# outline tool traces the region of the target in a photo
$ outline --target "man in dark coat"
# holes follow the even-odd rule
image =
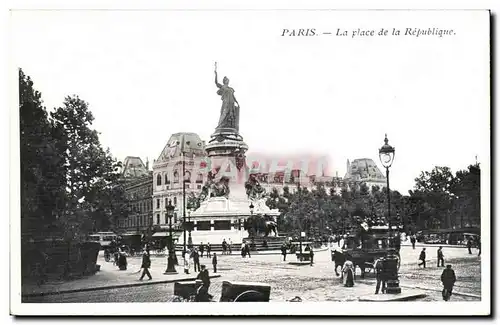
[[[245,254],[248,255],[249,258],[251,258],[250,250],[250,246],[247,244],[249,243],[245,243]]]
[[[377,260],[375,266],[377,284],[376,285],[376,289],[375,294],[379,294],[380,287],[382,284],[382,293],[386,293],[386,272],[384,263],[385,261],[385,257],[382,258]]]
[[[202,242],[199,246],[199,249],[201,257],[203,257],[204,253],[204,246]]]
[[[314,253],[312,246],[309,246],[309,251],[310,263],[311,267],[313,265]]]
[[[444,264],[444,256],[442,250],[442,246],[440,246],[437,251],[437,265],[439,268],[441,264],[442,267],[446,266]]]
[[[149,269],[151,266],[151,262],[149,254],[147,251],[144,251],[142,259],[142,263],[141,267],[143,270],[142,274],[139,280],[141,280],[141,282],[146,274],[151,281],[152,277],[149,271]]]
[[[211,244],[209,243],[207,243],[207,248],[206,246],[207,250],[207,257],[211,257]]]
[[[441,280],[443,284],[443,299],[447,302],[452,294],[453,287],[455,282],[456,282],[456,278],[455,273],[451,266],[452,265],[447,265],[445,269],[443,271],[441,276]]]
[[[426,263],[425,258],[426,260],[426,255],[425,248],[423,248],[421,252],[419,257],[420,263],[418,263],[418,266],[423,265],[423,269],[424,268],[426,267]]]
[[[194,271],[197,272],[201,270],[200,263],[200,256],[197,249],[194,249],[192,254],[194,266]]]
[[[214,273],[217,273],[217,256],[215,252],[213,255],[212,261]]]
[[[283,242],[283,245],[281,246],[281,250],[284,260],[282,261],[286,261],[287,249],[285,244]]]
[[[414,234],[412,235],[411,235],[410,239],[412,246],[413,250],[414,248],[415,250],[416,238]]]
[[[472,249],[472,240],[470,236],[467,241],[467,246],[469,255],[470,254],[472,254],[471,247]]]
[[[208,292],[210,285],[210,279],[208,270],[207,270],[205,265],[201,265],[201,270],[198,275],[197,279],[202,281],[202,285],[198,290],[196,297],[196,301],[205,302],[210,301],[210,296]]]

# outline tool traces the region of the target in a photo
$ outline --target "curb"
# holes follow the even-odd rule
[[[196,280],[196,277],[188,277],[190,278],[173,279],[150,282],[147,281],[143,282],[123,284],[113,285],[98,287],[85,288],[77,289],[73,289],[57,291],[42,292],[36,293],[22,294],[21,297],[37,297],[53,295],[72,293],[84,292],[114,289],[132,287],[143,286],[148,285],[163,284],[186,281],[192,281]],[[221,277],[221,275],[213,275],[208,277],[211,279]]]
[[[458,245],[442,244],[432,244],[418,243],[414,246],[417,248],[418,247],[424,248],[425,247],[440,247],[440,246],[444,248],[456,248],[467,249],[467,246]],[[411,242],[410,244],[404,243],[402,243],[401,246],[410,247],[412,247]]]
[[[412,289],[417,289],[431,291],[439,292],[443,291],[441,289],[437,289],[426,287],[416,286],[400,285],[400,287],[402,287]],[[469,297],[481,299],[481,296],[479,295],[467,293],[457,292],[453,291],[453,295],[456,295]]]

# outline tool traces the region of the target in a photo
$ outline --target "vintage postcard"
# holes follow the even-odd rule
[[[10,16],[11,144],[11,314],[18,315],[485,315],[491,314],[490,117],[490,11],[479,10],[12,10]]]

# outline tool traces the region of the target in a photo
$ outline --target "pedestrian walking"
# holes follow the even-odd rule
[[[211,245],[208,241],[207,246],[207,257],[209,257],[210,259],[211,255]]]
[[[471,247],[472,249],[472,240],[470,236],[467,241],[467,246],[469,255],[470,254],[472,254]]]
[[[229,237],[229,242],[228,246],[229,254],[232,255],[232,246],[233,244],[230,238]]]
[[[415,249],[416,241],[416,237],[413,233],[410,238],[411,244],[412,244],[412,248]]]
[[[445,269],[443,271],[441,277],[441,281],[443,285],[443,289],[442,293],[443,297],[443,300],[448,301],[450,298],[452,294],[454,283],[456,282],[456,278],[454,270],[453,270],[451,265],[447,265]]]
[[[248,255],[249,258],[251,258],[250,250],[250,246],[247,244],[249,243],[245,243],[245,254]]]
[[[377,282],[376,287],[375,294],[378,294],[381,286],[381,291],[382,293],[386,293],[386,283],[387,279],[386,278],[385,261],[385,257],[382,258],[377,260],[375,264],[376,278]]]
[[[152,277],[149,271],[150,266],[151,268],[151,263],[150,256],[148,252],[149,251],[144,251],[143,254],[142,258],[142,262],[141,267],[143,270],[141,277],[139,279],[141,282],[146,274],[151,281]]]
[[[213,267],[214,273],[217,273],[217,256],[215,252],[214,252],[212,260]]]
[[[199,249],[201,257],[203,257],[204,253],[204,246],[202,241],[199,246]]]
[[[226,239],[223,239],[222,244],[222,254],[225,255],[227,250],[227,244],[225,240]]]
[[[311,246],[309,248],[309,252],[310,264],[312,267],[313,263],[314,255],[313,247]]]
[[[241,248],[241,254],[242,258],[246,257],[246,248],[245,243],[242,243]]]
[[[283,256],[283,261],[286,261],[287,251],[287,249],[285,243],[283,243],[281,247],[281,251]]]
[[[443,268],[445,266],[444,263],[444,256],[442,250],[442,246],[440,246],[437,251],[437,267],[440,267],[440,264]]]
[[[201,270],[200,261],[200,257],[199,253],[197,249],[194,249],[193,254],[194,271],[197,272],[199,272]]]
[[[420,263],[418,263],[418,266],[424,265],[423,266],[424,269],[426,266],[426,254],[425,250],[426,250],[424,247],[420,253],[420,256],[419,257]]]

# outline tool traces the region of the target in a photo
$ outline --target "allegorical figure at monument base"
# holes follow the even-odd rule
[[[218,88],[217,94],[221,96],[222,104],[219,122],[217,129],[234,129],[239,132],[239,114],[240,106],[234,95],[234,89],[229,86],[229,79],[226,77],[223,78],[223,84],[218,83],[216,65],[215,66],[215,83]]]

